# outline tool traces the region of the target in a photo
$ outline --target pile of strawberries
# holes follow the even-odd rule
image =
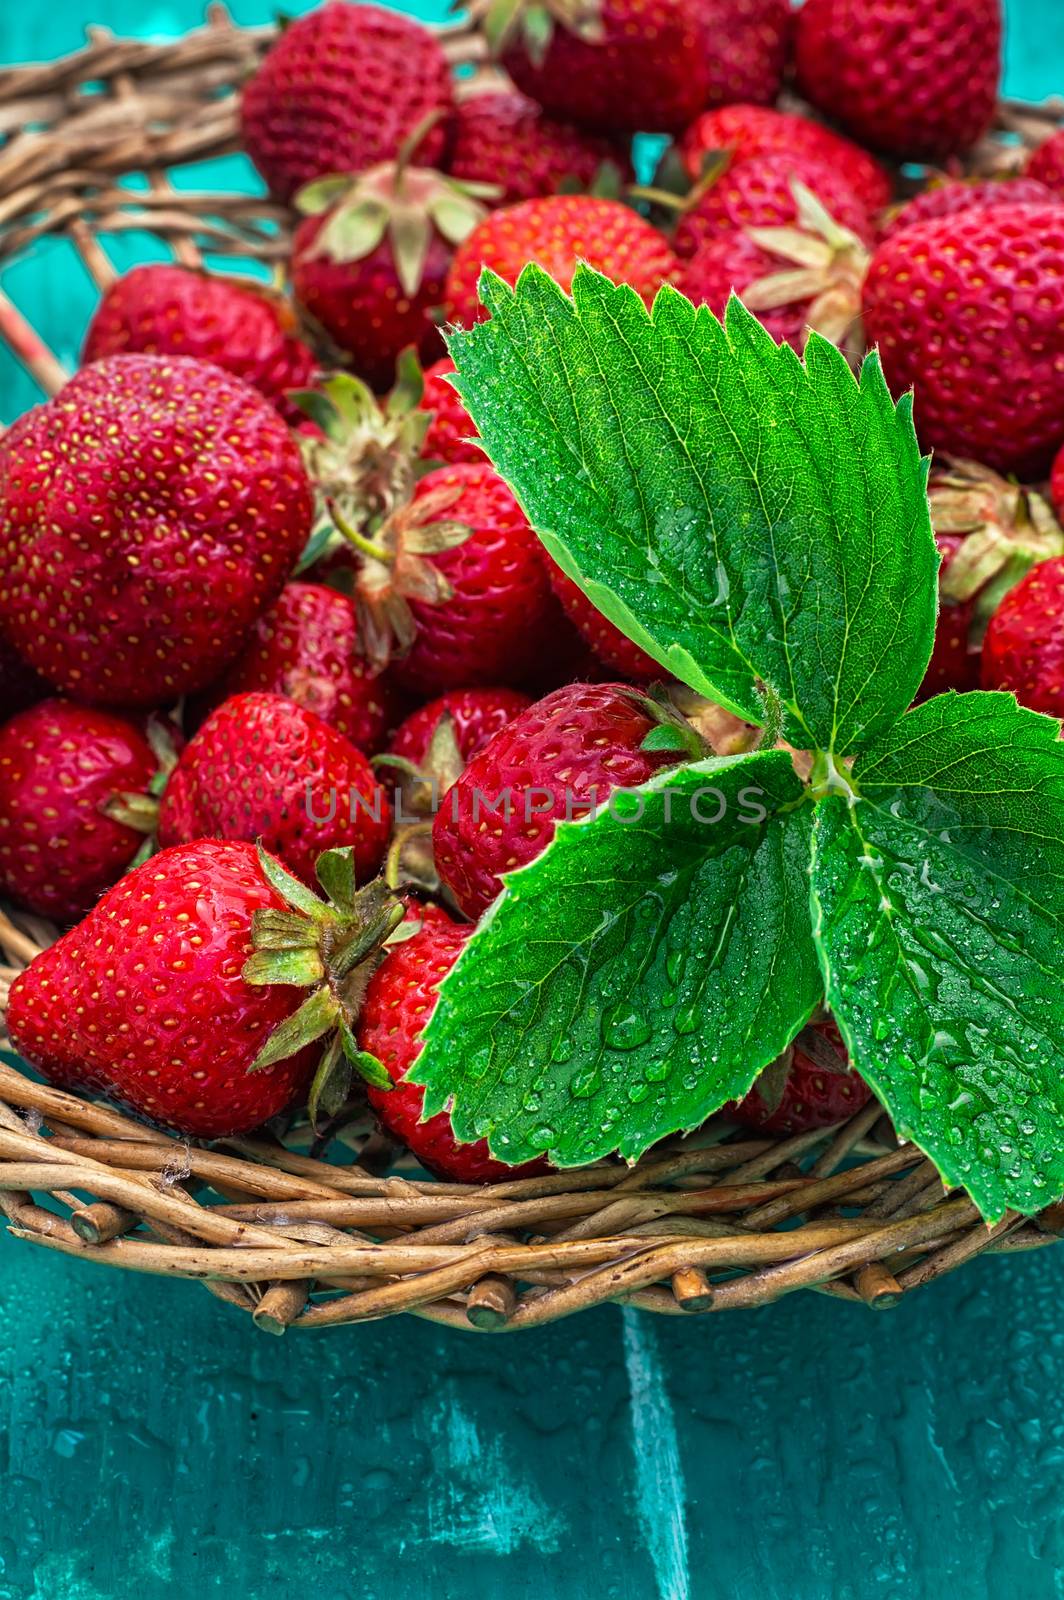
[[[404,1082],[440,985],[510,872],[542,851],[557,824],[680,759],[688,720],[719,749],[740,749],[753,730],[681,692],[548,559],[511,492],[482,453],[449,376],[441,329],[482,316],[476,281],[485,264],[511,282],[534,259],[566,287],[580,258],[651,299],[668,282],[719,314],[732,290],[799,352],[812,325],[855,356],[876,344],[895,393],[912,387],[940,549],[942,612],[926,692],[985,684],[1064,716],[1064,264],[1064,133],[1007,176],[971,181],[962,162],[991,125],[999,75],[999,0],[762,0],[555,0],[484,6],[484,29],[500,63],[487,88],[453,77],[437,38],[414,21],[372,5],[334,0],[286,28],[242,96],[243,143],[274,198],[295,210],[288,293],[177,266],[143,265],[116,282],[95,312],[77,376],[0,438],[0,888],[13,904],[69,930],[11,986],[6,1023],[15,1047],[57,1084],[111,1097],[145,1118],[199,1138],[236,1134],[307,1107],[320,1128],[368,1098],[383,1126],[433,1171],[476,1182],[510,1173],[482,1144],[457,1146],[445,1113],[420,1123],[423,1090]],[[865,1100],[829,1017],[815,1019],[733,1115],[781,1133],[837,1121]],[[633,189],[632,134],[671,136],[656,184]]]

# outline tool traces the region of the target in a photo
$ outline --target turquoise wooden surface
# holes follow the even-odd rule
[[[443,1334],[413,1320],[270,1341],[194,1286],[94,1271],[0,1237],[0,1600],[184,1600],[196,1593],[287,1599],[305,1592],[383,1600],[526,1600],[892,1600],[1047,1600],[1064,1595],[1064,1332],[1057,1312],[1064,1283],[1064,1251],[977,1265],[881,1317],[809,1296],[753,1313],[682,1323],[605,1310],[537,1334],[491,1340]],[[64,355],[75,352],[92,296],[60,250],[46,251],[4,279]],[[1033,96],[1064,89],[1064,7],[1059,0],[1011,0],[1008,90]],[[31,0],[0,17],[0,63],[58,52],[75,46],[90,0]],[[123,31],[172,34],[193,22],[196,0],[92,0],[91,18]],[[15,416],[33,397],[11,366],[0,365],[0,416]],[[245,22],[268,15],[269,6],[248,0],[233,8]]]

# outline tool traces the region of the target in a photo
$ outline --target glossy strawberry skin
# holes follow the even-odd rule
[[[721,318],[733,290],[741,299],[751,285],[781,270],[784,265],[781,259],[758,246],[741,230],[733,230],[707,239],[685,264],[677,286],[695,305],[705,304],[714,315]],[[807,335],[810,300],[804,298],[775,309],[757,311],[758,319],[777,342],[786,342],[799,353],[803,351]]]
[[[144,834],[106,816],[101,808],[117,795],[146,793],[158,765],[140,728],[122,717],[52,698],[22,712],[0,727],[0,890],[34,912],[64,923],[81,917],[124,872],[144,842]]]
[[[459,180],[492,183],[503,191],[492,204],[505,205],[556,193],[563,182],[574,183],[581,190],[589,189],[605,163],[612,163],[623,179],[631,179],[631,165],[621,144],[548,117],[536,102],[514,91],[475,92],[459,102],[453,113],[447,171]]]
[[[559,821],[586,814],[594,805],[603,806],[614,789],[639,785],[676,760],[675,753],[643,752],[640,746],[654,724],[629,685],[607,684],[573,684],[551,692],[510,723],[469,764],[434,817],[433,842],[437,870],[466,916],[478,917],[501,892],[501,875],[527,863],[543,852]],[[487,808],[504,795],[509,798],[509,816]]]
[[[453,249],[433,230],[418,291],[408,296],[401,287],[391,245],[387,239],[359,260],[339,261],[313,253],[316,239],[333,214],[330,210],[304,219],[295,230],[291,263],[292,284],[297,300],[349,357],[359,375],[378,392],[389,388],[395,379],[396,359],[403,349],[412,345],[428,361],[439,355],[443,343],[429,313],[442,302]]]
[[[597,661],[614,672],[638,682],[650,682],[667,676],[663,668],[600,612],[577,585],[543,552],[551,586],[569,620],[592,651]]]
[[[241,108],[242,144],[277,199],[288,202],[303,185],[320,176],[361,171],[398,155],[402,144],[422,120],[435,110],[449,111],[452,101],[451,73],[441,47],[430,32],[407,16],[369,4],[332,2],[287,25],[244,91]],[[418,161],[435,165],[444,150],[446,117],[418,144]]]
[[[423,393],[419,403],[420,409],[434,413],[421,451],[424,458],[446,464],[481,463],[486,460],[483,450],[470,440],[476,433],[476,428],[455,388],[446,379],[457,370],[448,356],[425,368]]]
[[[793,113],[785,113],[766,106],[733,103],[702,114],[689,127],[678,142],[678,151],[692,180],[701,177],[705,158],[710,152],[730,152],[736,163],[757,155],[780,154],[814,158],[832,167],[858,198],[869,215],[875,215],[888,204],[893,190],[890,175],[866,150],[822,124]]]
[[[796,1044],[790,1069],[779,1105],[770,1109],[755,1086],[740,1103],[728,1108],[727,1115],[732,1119],[765,1133],[786,1137],[844,1121],[862,1109],[871,1100],[871,1091],[865,1083],[851,1071],[832,1072],[819,1065]],[[833,1020],[814,1025],[823,1038],[838,1052],[841,1064],[846,1058],[841,1039]]]
[[[914,387],[916,427],[923,447],[1030,479],[1044,475],[1064,437],[1064,206],[1005,206],[922,223],[884,241],[873,258],[863,293],[863,316],[869,344],[878,344],[886,379],[897,396]]]
[[[1001,206],[1032,205],[1043,206],[1054,203],[1054,194],[1043,184],[1025,176],[1005,179],[987,179],[979,181],[949,180],[934,185],[918,194],[888,217],[881,234],[886,238],[922,222],[974,210],[983,211]]]
[[[519,89],[540,103],[551,115],[602,130],[678,132],[706,105],[736,100],[774,101],[781,85],[790,28],[789,0],[604,0],[600,11],[603,39],[585,43],[563,27],[556,27],[542,62],[537,66],[518,42],[504,52],[503,65]]]
[[[103,297],[90,324],[82,354],[85,364],[115,354],[187,355],[213,364],[250,384],[275,405],[290,424],[302,422],[303,414],[286,397],[287,391],[309,387],[316,377],[317,361],[309,347],[295,335],[295,317],[285,303],[249,280],[242,284],[231,278],[214,277],[173,264],[155,263],[138,266],[115,282]]]
[[[340,733],[310,711],[281,696],[259,693],[234,696],[214,711],[186,747],[167,784],[160,810],[158,834],[161,845],[169,846],[204,837],[261,842],[295,874],[311,884],[318,855],[328,848],[353,845],[357,881],[362,883],[374,874],[386,851],[391,819],[389,803],[365,757]]]
[[[234,695],[258,691],[282,695],[322,718],[366,754],[378,753],[398,715],[399,699],[386,675],[372,673],[359,650],[359,634],[355,606],[350,597],[324,585],[296,581],[286,585],[272,608],[257,620],[243,653],[212,689],[202,708],[208,711]]]
[[[1037,564],[1018,585],[1007,593],[990,620],[982,651],[982,687],[1013,692],[1022,706],[1058,718],[1064,718],[1064,558],[1056,558]]]
[[[794,226],[798,215],[790,183],[796,178],[812,191],[838,223],[854,232],[863,241],[870,244],[873,230],[866,209],[839,171],[817,158],[795,154],[770,154],[751,157],[728,166],[689,210],[682,213],[673,241],[677,255],[687,260],[707,241],[740,228]]]
[[[1026,177],[1045,186],[1060,199],[1064,201],[1064,129],[1052,135],[1034,150],[1027,162]]]
[[[908,159],[939,159],[967,150],[990,126],[997,98],[1002,30],[1000,0],[943,0],[931,6],[924,0],[807,0],[796,20],[796,64],[799,92],[860,143]]]
[[[969,642],[975,607],[974,599],[955,603],[941,599],[932,654],[920,691],[920,700],[951,690],[963,692],[979,687],[980,657],[978,650],[973,650]],[[965,541],[962,534],[937,533],[935,537],[941,560],[939,583]]]
[[[453,595],[437,604],[411,601],[417,633],[409,653],[394,664],[397,682],[413,694],[435,694],[450,688],[523,681],[544,651],[548,652],[559,613],[539,553],[538,541],[510,490],[487,462],[436,469],[419,480],[415,500],[452,487],[457,495],[443,515],[445,520],[466,524],[473,530],[465,542],[432,558],[452,586]]]
[[[491,1157],[486,1140],[458,1144],[447,1113],[440,1112],[422,1123],[424,1088],[402,1080],[420,1052],[421,1037],[431,1017],[438,987],[455,963],[473,930],[439,914],[425,920],[420,931],[391,950],[369,983],[357,1026],[358,1045],[382,1061],[395,1086],[389,1089],[368,1088],[368,1099],[385,1130],[404,1143],[427,1170],[446,1180],[470,1183],[484,1183],[523,1177],[544,1170],[542,1161],[511,1167]]]
[[[488,266],[505,281],[513,285],[529,259],[538,262],[564,289],[569,289],[576,264],[582,259],[617,282],[629,283],[648,304],[663,282],[672,281],[678,268],[674,256],[663,234],[619,202],[583,195],[559,195],[525,202],[490,213],[456,250],[445,289],[448,320],[467,327],[485,315],[476,289],[482,268]]]
[[[498,733],[533,703],[528,695],[507,688],[481,687],[452,690],[420,707],[402,722],[389,744],[391,753],[420,766],[428,753],[434,734],[445,714],[451,718],[455,742],[462,760],[468,762]]]
[[[56,398],[28,413],[0,439],[0,626],[27,662],[75,699],[116,706],[161,706],[205,685],[238,653],[245,632],[280,591],[310,532],[314,498],[296,443],[275,409],[251,387],[205,363],[184,357],[111,356],[78,372]]]
[[[282,1111],[306,1085],[315,1059],[313,1050],[251,1075],[248,1068],[274,1029],[297,1009],[306,992],[291,986],[249,987],[241,971],[251,952],[251,922],[256,909],[287,909],[266,880],[251,844],[201,840],[158,854],[119,881],[81,923],[38,957],[12,985],[6,1019],[14,1048],[58,1086],[107,1096],[145,1119],[193,1137],[216,1138],[246,1132]]]

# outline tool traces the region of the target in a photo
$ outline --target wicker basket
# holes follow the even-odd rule
[[[0,1205],[15,1236],[67,1254],[126,1269],[196,1279],[272,1333],[409,1313],[468,1331],[528,1329],[609,1300],[677,1315],[756,1306],[801,1288],[881,1309],[979,1254],[1040,1248],[1064,1233],[1064,1202],[1029,1220],[1011,1214],[989,1229],[965,1195],[946,1196],[933,1166],[913,1145],[901,1144],[875,1101],[838,1127],[778,1140],[742,1135],[719,1116],[696,1136],[666,1141],[631,1168],[616,1162],[476,1189],[420,1179],[356,1105],[320,1137],[300,1122],[206,1148],[160,1133],[110,1109],[45,1086],[0,1063]],[[94,31],[86,49],[60,61],[0,73],[0,266],[48,234],[69,237],[102,290],[115,276],[99,237],[144,228],[164,238],[178,260],[195,266],[203,251],[270,264],[285,259],[289,216],[281,207],[247,194],[174,192],[166,176],[175,167],[236,150],[236,89],[272,41],[273,28],[240,30],[216,7],[206,28],[169,45],[118,40]],[[1008,105],[969,165],[980,172],[1007,170],[1061,121],[1064,107]],[[48,393],[66,378],[60,363],[1,291],[0,333]],[[0,1007],[12,979],[55,934],[37,918],[0,914]],[[463,25],[443,30],[446,50],[456,65],[483,62],[482,42]],[[150,186],[133,192],[120,181],[136,171]]]

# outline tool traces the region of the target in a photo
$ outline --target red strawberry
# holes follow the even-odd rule
[[[531,200],[490,213],[456,251],[447,282],[446,299],[448,319],[467,327],[484,315],[476,288],[482,268],[487,266],[512,285],[528,261],[538,262],[564,288],[568,289],[577,263],[582,259],[617,282],[629,283],[649,304],[663,282],[672,281],[678,266],[664,235],[621,203],[580,194]]]
[[[297,876],[310,883],[318,856],[327,849],[352,845],[358,881],[372,876],[385,854],[391,821],[390,805],[366,758],[339,732],[310,711],[279,695],[257,693],[234,696],[215,710],[186,747],[167,784],[160,807],[158,834],[163,847],[207,837],[237,840],[259,840]]]
[[[1053,134],[1039,145],[1030,155],[1025,169],[1027,180],[1040,182],[1060,199],[1064,199],[1064,129]]]
[[[476,428],[457,392],[446,378],[455,371],[454,363],[445,356],[425,370],[420,408],[433,414],[425,439],[422,452],[425,458],[448,464],[484,462],[484,452],[469,439],[476,434]]]
[[[125,794],[145,794],[159,764],[139,727],[109,712],[94,710],[52,698],[20,713],[0,728],[0,888],[31,911],[66,923],[81,917],[126,870],[144,842],[144,831],[112,818],[106,808]]]
[[[244,91],[241,108],[242,144],[277,199],[287,202],[305,183],[329,174],[358,172],[395,158],[405,140],[431,113],[449,110],[452,100],[450,68],[440,44],[426,28],[404,15],[369,4],[330,3],[287,25]],[[446,135],[443,119],[426,133],[421,145],[421,157],[430,164],[442,155]]]
[[[244,634],[280,591],[309,534],[314,498],[297,446],[275,409],[250,386],[207,364],[186,358],[132,355],[108,357],[79,372],[52,401],[28,413],[0,439],[0,625],[21,655],[48,679],[78,699],[117,705],[160,705],[208,684],[238,651]]]
[[[942,586],[951,565],[965,543],[965,536],[958,534],[935,533],[941,562],[939,574],[940,600],[933,650],[920,692],[921,699],[951,690],[964,691],[979,687],[979,652],[972,639],[975,604],[974,598],[952,601],[942,595]]]
[[[916,426],[924,448],[981,461],[1004,473],[1033,478],[1045,472],[1064,437],[1064,206],[1007,206],[924,222],[888,239],[875,254],[863,290],[863,314],[868,340],[879,345],[885,376],[896,395],[914,386]]]
[[[551,586],[569,620],[592,651],[596,660],[616,673],[638,681],[651,681],[666,676],[664,669],[599,611],[578,586],[548,557],[544,555]]]
[[[553,8],[563,20],[567,11],[578,19],[568,27],[555,22],[543,49],[538,8],[529,4],[526,32],[513,26],[511,9],[502,63],[518,88],[540,103],[551,115],[605,131],[679,132],[705,105],[740,99],[771,103],[781,87],[790,21],[788,0],[622,0],[599,0],[584,8]],[[492,12],[488,9],[487,25],[491,35]]]
[[[115,282],[102,299],[87,332],[82,358],[87,363],[113,354],[138,353],[190,356],[212,363],[255,387],[293,423],[303,420],[301,413],[285,397],[288,390],[305,388],[314,381],[318,361],[308,347],[296,335],[295,315],[284,300],[253,281],[213,276],[172,264],[154,263],[137,267]]]
[[[835,1023],[829,1020],[807,1026],[781,1058],[763,1073],[744,1099],[726,1110],[729,1118],[767,1133],[785,1137],[844,1121],[863,1108],[871,1098],[871,1089],[849,1069],[846,1051]]]
[[[729,166],[692,201],[679,219],[673,243],[680,258],[691,258],[706,241],[738,229],[792,227],[800,220],[794,185],[797,181],[812,193],[838,225],[855,234],[862,243],[871,244],[873,231],[866,209],[839,171],[815,157],[793,154],[758,155]]]
[[[499,186],[499,204],[513,204],[522,200],[554,194],[566,183],[587,191],[606,165],[611,166],[619,179],[631,179],[631,165],[622,145],[548,117],[537,103],[514,91],[477,92],[459,101],[452,120],[450,153],[446,167],[453,177]]]
[[[517,717],[469,763],[436,816],[432,833],[438,873],[468,917],[477,917],[500,893],[502,875],[536,858],[552,838],[557,822],[580,816],[605,803],[614,789],[639,785],[677,759],[676,752],[644,751],[641,744],[656,724],[654,708],[627,684],[573,684],[554,691]]]
[[[1064,518],[1064,445],[1055,458],[1051,472],[1050,491],[1054,506],[1059,517]]]
[[[360,1048],[380,1060],[394,1086],[387,1089],[369,1085],[367,1096],[383,1127],[407,1146],[426,1169],[447,1180],[480,1184],[526,1176],[545,1170],[543,1161],[510,1167],[490,1156],[487,1140],[458,1144],[446,1111],[422,1121],[424,1088],[402,1080],[420,1052],[422,1035],[430,1019],[438,987],[457,960],[472,930],[438,913],[424,920],[419,932],[390,951],[369,982],[356,1031]]]
[[[1001,64],[1001,0],[941,0],[930,7],[925,0],[806,0],[796,21],[796,65],[800,93],[862,144],[906,158],[940,158],[966,150],[988,129],[994,115]]]
[[[1038,564],[1008,593],[990,620],[982,650],[982,687],[1012,691],[1023,706],[1057,718],[1064,718],[1064,556]]]
[[[964,211],[993,209],[999,206],[1034,205],[1043,206],[1054,201],[1054,194],[1045,185],[1030,178],[1016,177],[975,180],[948,180],[934,184],[888,214],[882,237],[888,238],[903,230],[930,219],[955,215]]]
[[[315,1063],[309,1044],[328,1033],[334,1038],[323,1065],[333,1065],[342,1043],[355,1054],[349,1027],[367,975],[354,953],[373,950],[401,914],[373,885],[355,899],[344,891],[342,866],[335,863],[341,902],[326,905],[288,877],[276,862],[247,843],[200,840],[164,851],[124,877],[80,924],[34,960],[11,987],[6,1019],[13,1046],[56,1084],[114,1098],[141,1116],[194,1137],[215,1138],[246,1132],[284,1110],[307,1087]],[[314,988],[309,1016],[303,1004],[306,987]]]
[[[50,696],[54,692],[52,687],[23,660],[0,633],[0,715],[6,717],[11,716]]]
[[[727,151],[737,162],[764,153],[811,157],[831,166],[862,203],[869,215],[875,215],[888,204],[893,190],[889,173],[865,150],[824,125],[797,114],[780,112],[766,106],[734,104],[701,114],[679,139],[677,148],[690,178],[700,179],[708,155]]]
[[[362,751],[371,754],[380,749],[397,713],[397,697],[387,678],[372,672],[360,651],[355,605],[350,597],[324,585],[294,581],[286,586],[273,607],[258,619],[243,653],[212,689],[205,708],[212,709],[234,695],[257,691],[286,696],[330,724]]]
[[[416,710],[398,728],[390,744],[390,753],[420,767],[428,754],[434,735],[445,717],[450,719],[456,748],[462,762],[467,763],[499,732],[532,704],[527,695],[505,688],[480,687],[452,690]]]

